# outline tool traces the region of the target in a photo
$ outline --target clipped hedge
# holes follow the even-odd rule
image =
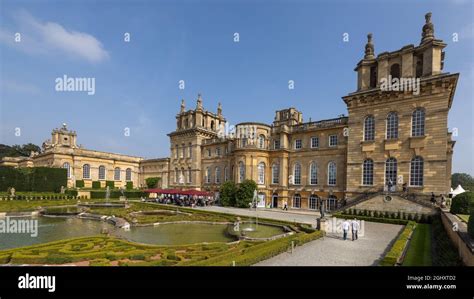
[[[16,191],[25,191],[48,192],[59,192],[62,186],[67,186],[67,170],[63,168],[37,167],[31,167],[17,168],[4,166],[0,166],[0,191],[6,191],[10,187],[14,187]]]
[[[465,192],[456,196],[452,199],[452,203],[451,205],[450,212],[454,214],[470,214],[470,206],[474,204],[474,192]]]
[[[106,181],[106,185],[104,186],[111,188],[111,189],[115,188],[115,184],[114,181]]]
[[[126,189],[129,190],[133,189],[133,182],[126,182]]]
[[[408,244],[408,240],[416,227],[416,222],[412,221],[409,221],[404,229],[400,234],[389,251],[385,256],[379,263],[380,266],[392,266],[396,265],[398,261],[401,257],[405,249]]]
[[[85,185],[84,180],[76,180],[76,187],[79,188],[83,188]]]
[[[93,181],[92,184],[92,188],[95,189],[99,189],[101,188],[101,184],[100,181]]]

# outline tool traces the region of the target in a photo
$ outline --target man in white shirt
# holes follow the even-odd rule
[[[347,239],[347,235],[350,225],[349,221],[345,220],[344,221],[342,224],[343,234],[343,240],[346,240]]]
[[[352,222],[352,241],[357,240],[358,238],[358,231],[360,227],[359,223],[355,217],[354,220]]]

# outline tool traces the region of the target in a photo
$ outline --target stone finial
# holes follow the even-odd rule
[[[366,45],[365,48],[365,54],[364,59],[371,59],[375,58],[374,53],[374,45],[372,39],[373,36],[372,33],[369,33],[367,36],[368,40]]]
[[[220,116],[222,115],[222,106],[220,102],[219,101],[217,111],[217,115]]]
[[[425,24],[422,29],[422,36],[421,43],[423,43],[434,39],[434,26],[431,20],[432,13],[430,12],[425,15]]]
[[[183,98],[181,102],[180,113],[186,112],[185,111],[185,101]]]
[[[198,94],[197,103],[196,109],[201,110],[203,109],[202,102],[202,98],[201,94]]]

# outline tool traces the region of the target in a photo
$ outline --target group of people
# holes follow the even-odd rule
[[[192,207],[199,206],[210,206],[214,204],[214,199],[211,197],[200,196],[180,195],[176,195],[162,194],[155,199],[154,200],[155,202],[165,204],[174,204],[180,206],[188,206]]]
[[[343,240],[347,240],[347,236],[350,228],[352,232],[352,241],[354,241],[358,239],[358,233],[360,229],[360,225],[358,221],[354,218],[355,219],[351,221],[349,220],[344,220],[343,224],[342,222],[343,236]]]
[[[444,195],[442,194],[440,194],[440,200],[439,204],[441,208],[446,208],[447,204],[447,201]],[[433,205],[438,205],[438,202],[434,193],[433,191],[431,194],[431,200],[430,200]]]

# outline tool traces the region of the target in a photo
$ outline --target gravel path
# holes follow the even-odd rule
[[[295,248],[293,254],[289,253],[284,253],[256,264],[256,266],[375,266],[383,256],[392,242],[397,236],[404,226],[370,222],[364,222],[364,236],[359,236],[359,240],[355,241],[348,240],[344,241],[341,236],[329,235],[322,239],[317,240]]]

